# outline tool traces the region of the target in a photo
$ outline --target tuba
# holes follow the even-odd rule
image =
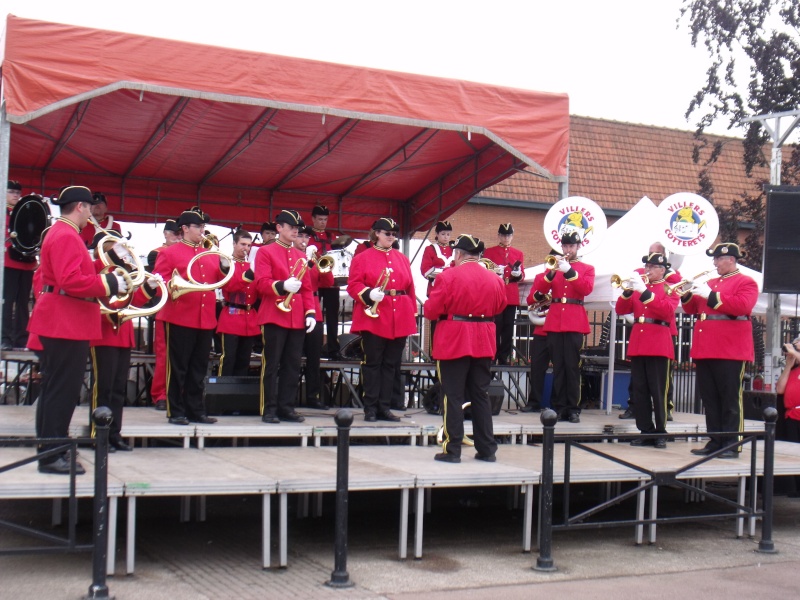
[[[374,287],[379,289],[382,292],[384,292],[391,278],[392,268],[385,268],[378,279]],[[364,310],[366,315],[371,318],[379,318],[378,308],[379,302],[376,301],[371,305],[366,306]]]
[[[170,298],[174,301],[184,294],[194,292],[203,292],[212,291],[227,284],[233,276],[235,271],[232,258],[217,249],[209,249],[194,256],[187,265],[186,270],[188,279],[182,277],[179,273],[177,269],[174,270],[171,278],[167,284]],[[221,258],[227,259],[231,264],[227,274],[220,281],[213,283],[202,283],[197,281],[192,277],[191,270],[193,265],[199,258],[208,256],[211,255],[217,255]]]

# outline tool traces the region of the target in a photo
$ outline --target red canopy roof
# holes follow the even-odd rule
[[[198,203],[219,224],[251,226],[270,219],[279,208],[295,208],[308,218],[312,206],[321,202],[331,210],[330,226],[352,234],[363,234],[377,216],[393,216],[408,232],[423,229],[449,215],[479,191],[526,167],[548,179],[565,180],[569,132],[568,96],[312,61],[23,19],[8,16],[1,76],[7,117],[11,123],[10,150],[0,149],[0,157],[9,156],[9,178],[19,179],[25,187],[50,196],[67,183],[83,184],[108,196],[112,213],[131,221],[160,221]]]

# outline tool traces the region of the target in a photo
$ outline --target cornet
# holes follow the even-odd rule
[[[291,276],[301,281],[308,267],[308,261],[303,258],[299,258],[291,270]],[[291,301],[296,292],[289,292],[285,299],[276,301],[276,305],[278,309],[284,312],[291,312],[292,308]]]
[[[716,269],[711,269],[700,273],[689,279],[685,279],[667,288],[667,293],[672,294],[677,292],[681,295],[685,294],[688,290],[700,280],[707,277],[712,273],[716,273]]]
[[[610,279],[611,286],[614,288],[620,288],[625,291],[629,291],[633,288],[624,284],[630,279],[622,279],[620,275],[614,273]],[[647,275],[643,274],[640,276],[645,285],[649,284],[649,279]]]
[[[374,287],[379,289],[382,292],[384,292],[391,278],[392,268],[385,268],[378,279]],[[377,301],[370,305],[366,306],[364,310],[366,315],[371,318],[379,318],[378,308],[379,302]]]

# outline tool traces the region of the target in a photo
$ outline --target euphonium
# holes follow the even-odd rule
[[[233,276],[235,271],[232,258],[219,250],[211,249],[195,255],[188,264],[186,270],[188,280],[182,277],[179,273],[177,269],[174,270],[171,278],[167,284],[167,288],[171,299],[175,300],[184,294],[192,292],[201,292],[212,291],[223,286],[228,283]],[[227,274],[220,281],[213,283],[204,283],[198,282],[192,277],[191,270],[194,263],[200,258],[210,255],[217,255],[230,261],[230,267]]]
[[[633,288],[625,284],[629,279],[622,279],[620,275],[614,273],[610,279],[611,286],[615,288],[620,288],[625,291],[629,291]],[[646,274],[642,274],[641,277],[645,285],[649,284],[649,279]]]
[[[689,288],[695,284],[701,279],[706,277],[710,274],[716,272],[716,269],[711,269],[700,273],[689,279],[685,279],[667,288],[667,292],[670,294],[677,292],[681,295],[687,292]]]
[[[303,258],[299,258],[293,267],[290,276],[301,281],[308,267],[308,261]],[[276,304],[278,309],[284,312],[289,312],[292,310],[291,301],[295,293],[296,292],[289,292],[284,300],[277,300]]]
[[[390,268],[384,269],[374,287],[379,289],[382,292],[384,292],[390,280],[392,269]],[[376,318],[379,316],[378,307],[379,302],[377,301],[370,305],[366,306],[364,310],[366,315],[371,318]]]

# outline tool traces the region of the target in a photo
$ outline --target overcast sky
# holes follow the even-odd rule
[[[254,0],[198,1],[187,3],[167,0],[126,2],[27,0],[0,0],[0,14],[73,24],[326,61],[475,81],[539,91],[568,93],[571,114],[688,130],[695,129],[683,116],[693,93],[701,87],[709,61],[702,50],[692,49],[686,24],[676,28],[681,0],[493,0],[489,2],[473,0]],[[713,132],[731,135],[724,127],[716,127]],[[48,51],[46,40],[42,40],[42,52]]]

